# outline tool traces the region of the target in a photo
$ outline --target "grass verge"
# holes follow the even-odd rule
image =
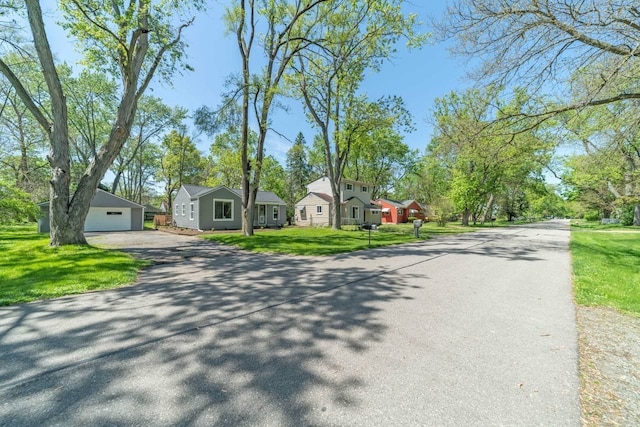
[[[1,226],[0,231],[0,305],[6,305],[81,293],[93,290],[114,288],[129,284],[135,281],[138,271],[147,262],[137,260],[126,254],[112,250],[100,249],[89,246],[73,245],[56,248],[48,246],[49,238],[47,234],[39,234],[34,230],[34,226]]]
[[[300,227],[300,228],[293,227],[280,230],[256,231],[254,236],[246,237],[239,233],[220,233],[205,235],[203,238],[257,252],[264,252],[283,253],[297,255],[329,255],[350,252],[365,249],[418,241],[427,239],[431,236],[439,234],[452,234],[473,231],[473,228],[457,226],[438,227],[434,224],[427,223],[420,230],[420,238],[415,238],[412,224],[390,225],[384,225],[370,233],[370,243],[368,231],[333,230],[329,228]]]
[[[587,306],[604,306],[613,308],[640,316],[640,270],[637,263],[640,258],[640,233],[596,232],[573,230],[571,234],[571,251],[573,262],[573,269],[576,303]]]

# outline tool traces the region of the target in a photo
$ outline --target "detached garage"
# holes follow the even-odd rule
[[[144,207],[138,204],[122,198],[108,192],[98,189],[91,202],[90,208],[85,223],[84,231],[128,231],[143,230],[144,224]],[[38,222],[38,232],[49,232],[49,202],[39,204],[44,215]]]

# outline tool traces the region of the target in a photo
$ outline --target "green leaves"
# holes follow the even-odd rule
[[[32,201],[30,195],[26,192],[7,182],[0,181],[0,224],[9,224],[19,222],[25,222],[37,218],[40,214],[40,210],[36,204]]]
[[[83,53],[84,64],[95,69],[122,76],[122,85],[130,84],[133,74],[140,74],[141,81],[146,81],[147,77],[157,72],[167,81],[182,62],[185,44],[180,40],[181,28],[189,24],[192,18],[183,16],[191,11],[201,9],[204,2],[199,0],[180,2],[174,0],[154,1],[148,0],[134,1],[116,0],[108,3],[98,0],[60,0],[60,6],[64,18],[60,23],[76,41],[78,50]]]
[[[535,184],[538,175],[549,159],[549,153],[554,149],[554,140],[547,139],[543,128],[530,128],[520,119],[510,120],[525,110],[531,97],[519,91],[511,102],[500,101],[500,91],[493,88],[482,90],[469,90],[463,93],[453,93],[437,100],[434,110],[436,133],[428,148],[428,154],[434,158],[436,168],[443,168],[451,178],[451,186],[448,194],[458,210],[467,214],[478,214],[483,210],[491,209],[494,198],[502,202],[506,214],[511,215],[516,204],[520,213],[528,206],[525,189]]]

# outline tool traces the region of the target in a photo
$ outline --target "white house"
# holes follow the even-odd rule
[[[371,196],[372,185],[367,183],[349,180],[342,180],[339,185],[340,189],[340,206],[343,225],[348,224],[380,224],[381,220],[380,207],[371,203]],[[296,203],[295,221],[297,225],[310,226],[332,226],[334,207],[330,181],[326,175],[306,185],[308,194]]]

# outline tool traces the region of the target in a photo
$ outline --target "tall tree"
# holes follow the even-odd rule
[[[103,143],[108,140],[112,125],[111,121],[117,109],[117,83],[111,78],[102,73],[82,70],[78,76],[73,76],[73,71],[67,64],[58,67],[62,84],[67,100],[70,143],[71,180],[72,186],[78,183],[93,159],[97,156],[98,151]]]
[[[534,117],[536,121],[533,126],[568,111],[580,114],[591,108],[633,102],[640,100],[640,88],[637,77],[640,66],[638,7],[634,3],[615,0],[572,1],[558,0],[523,0],[516,2],[505,0],[459,0],[447,9],[447,16],[439,26],[443,36],[457,39],[458,43],[453,48],[454,52],[467,57],[480,58],[481,64],[474,76],[482,81],[506,85],[514,83],[526,87],[532,92],[542,93],[551,90],[555,103],[541,103],[536,110],[527,114],[524,120]],[[584,83],[579,91],[574,91],[577,74]],[[637,224],[640,225],[640,204],[636,204]]]
[[[143,190],[147,179],[151,177],[156,162],[148,154],[156,150],[147,150],[148,146],[168,128],[174,128],[181,125],[187,114],[187,110],[180,107],[172,108],[166,105],[158,97],[143,96],[140,100],[132,128],[131,135],[115,159],[111,169],[114,174],[114,180],[111,186],[111,192],[115,194],[118,189],[126,199],[142,201]],[[137,181],[133,181],[129,178],[136,175]],[[145,166],[145,160],[152,162]],[[121,185],[121,178],[127,181]]]
[[[322,44],[314,46],[297,55],[294,83],[298,94],[303,100],[311,121],[319,131],[322,138],[327,175],[331,184],[334,207],[340,207],[340,195],[339,184],[342,179],[352,145],[358,139],[371,132],[379,126],[393,127],[393,123],[400,119],[393,108],[400,100],[396,98],[382,99],[373,103],[357,91],[367,71],[376,71],[382,62],[392,55],[395,43],[403,36],[407,37],[410,45],[419,45],[425,38],[415,34],[416,16],[402,14],[402,0],[380,0],[354,1],[347,0],[323,5],[325,19],[322,26],[317,26],[310,37],[323,40]],[[333,212],[332,228],[341,228],[341,209],[335,208]]]
[[[286,173],[284,168],[273,155],[269,155],[264,157],[263,172],[263,176],[261,186],[261,190],[274,192],[279,197],[283,199],[286,197],[287,190]]]
[[[226,19],[229,30],[235,34],[241,58],[241,78],[239,82],[242,120],[241,134],[242,188],[242,228],[245,236],[253,235],[253,220],[255,200],[260,183],[264,157],[264,146],[269,126],[269,116],[276,97],[280,91],[281,81],[290,68],[291,62],[295,55],[304,50],[312,43],[318,41],[309,39],[310,29],[317,25],[324,17],[319,10],[320,5],[334,3],[327,0],[236,0],[233,7],[227,8]],[[258,130],[255,158],[250,159],[249,139],[250,111],[252,111]],[[262,58],[257,66],[261,71],[256,72],[256,54]],[[261,50],[254,50],[256,40],[260,41]],[[265,30],[260,32],[261,19]]]
[[[306,142],[303,134],[300,132],[296,137],[294,143],[286,153],[286,164],[285,168],[286,178],[286,193],[283,198],[287,204],[288,217],[293,216],[294,206],[296,202],[306,195],[306,185],[311,181],[311,167],[308,162],[307,157],[307,151]]]
[[[549,105],[540,105],[542,112],[553,112],[563,109],[579,109],[589,105],[602,105],[626,99],[640,99],[640,87],[637,83],[636,70],[640,67],[640,51],[638,47],[638,9],[630,2],[620,2],[616,0],[573,1],[555,0],[523,0],[516,2],[505,0],[457,0],[447,10],[447,15],[439,26],[443,36],[454,38],[459,42],[451,48],[456,53],[467,57],[480,58],[482,62],[475,76],[485,81],[502,85],[513,82],[522,87],[529,87],[531,92],[552,88],[557,91],[562,83],[569,83],[576,69],[586,73],[595,84],[579,98],[565,97],[565,104],[548,109]],[[620,82],[636,82],[633,86],[620,87]],[[555,85],[545,85],[552,80]],[[569,93],[570,87],[566,85],[565,90]]]
[[[31,194],[34,201],[46,200],[47,188],[47,164],[44,160],[47,146],[47,136],[28,110],[13,87],[6,79],[2,78],[0,82],[0,152],[1,178],[9,182],[13,182],[17,188]],[[41,76],[36,72],[34,62],[28,57],[12,54],[3,59],[20,70],[21,75],[25,76],[25,83],[30,91],[40,104],[47,104],[47,95],[41,89],[43,83]]]
[[[617,103],[595,107],[569,117],[564,126],[569,130],[569,137],[573,137],[582,149],[582,153],[569,156],[567,163],[567,171],[563,176],[565,184],[573,188],[573,195],[593,209],[597,209],[604,215],[620,210],[635,209],[627,205],[634,204],[637,212],[633,225],[640,225],[640,101],[625,101]]]
[[[548,139],[540,129],[524,132],[513,127],[513,123],[498,120],[502,114],[512,115],[519,111],[526,111],[530,98],[522,90],[516,100],[502,105],[499,99],[500,91],[490,88],[484,91],[476,90],[469,90],[461,94],[453,92],[445,97],[437,99],[434,108],[435,134],[428,148],[428,154],[434,157],[441,167],[449,170],[451,181],[449,196],[462,216],[462,225],[468,225],[471,217],[477,218],[482,214],[485,219],[490,215],[496,196],[499,192],[522,187],[527,180],[539,173],[549,158],[549,151],[554,148],[553,141]],[[526,123],[518,123],[526,127]]]
[[[164,153],[161,160],[157,178],[160,181],[164,182],[165,196],[169,206],[172,206],[173,196],[182,184],[200,184],[205,166],[205,161],[192,140],[181,131],[172,130],[169,134],[164,137],[162,141],[162,145]]]
[[[0,58],[0,72],[7,78],[48,136],[50,145],[49,161],[51,168],[50,191],[50,245],[86,244],[83,230],[90,203],[99,183],[129,136],[138,101],[148,87],[156,73],[166,78],[172,74],[183,55],[182,31],[192,22],[188,21],[175,26],[173,21],[186,8],[185,4],[171,0],[127,2],[123,0],[116,0],[106,3],[96,0],[61,0],[60,7],[63,17],[62,26],[74,37],[82,51],[86,63],[97,69],[110,72],[119,77],[120,96],[108,138],[97,151],[78,183],[75,192],[71,190],[68,104],[45,28],[40,2],[36,0],[24,0],[33,44],[46,85],[51,107],[44,109],[36,103],[14,67]],[[201,6],[201,0],[188,1],[188,6]]]
[[[352,148],[350,158],[345,170],[345,176],[355,180],[372,184],[371,198],[375,199],[393,192],[395,185],[406,173],[411,172],[417,160],[418,155],[417,151],[411,150],[403,141],[403,137],[396,129],[380,127],[358,139]]]

